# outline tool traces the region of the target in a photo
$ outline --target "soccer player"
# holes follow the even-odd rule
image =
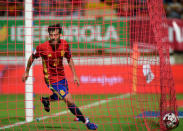
[[[93,123],[90,123],[89,119],[85,118],[78,107],[75,104],[70,93],[69,92],[68,85],[67,81],[65,77],[63,63],[63,58],[65,57],[73,74],[74,78],[74,83],[75,83],[79,86],[80,83],[75,71],[73,59],[72,59],[70,50],[69,45],[65,40],[61,39],[60,38],[62,30],[62,27],[60,27],[60,24],[53,24],[55,25],[50,25],[48,28],[49,37],[49,41],[44,42],[44,43],[37,46],[35,51],[34,52],[30,57],[27,64],[26,70],[22,78],[23,82],[27,80],[29,72],[29,70],[34,60],[41,56],[42,60],[43,70],[45,81],[48,87],[53,93],[51,96],[47,97],[42,97],[41,100],[44,106],[44,108],[48,113],[50,110],[50,101],[63,100],[67,105],[72,114],[76,116],[75,120],[80,121],[81,121],[86,124],[87,128],[92,130],[96,130],[98,126]]]

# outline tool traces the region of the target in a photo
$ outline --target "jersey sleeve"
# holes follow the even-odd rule
[[[40,53],[40,47],[38,45],[32,54],[33,57],[37,59],[37,58],[41,56]]]
[[[69,44],[66,44],[65,57],[69,63],[71,57],[71,53],[70,49]]]

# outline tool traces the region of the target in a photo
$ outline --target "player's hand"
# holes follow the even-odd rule
[[[80,85],[79,78],[76,76],[74,76],[74,83],[77,84],[78,87]]]
[[[26,81],[28,77],[28,73],[26,72],[25,72],[22,78],[22,81],[25,82]]]

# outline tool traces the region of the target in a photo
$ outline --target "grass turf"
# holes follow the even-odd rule
[[[117,98],[117,95],[74,95],[73,98],[77,106],[80,106],[83,114],[90,118],[90,121],[96,123],[98,126],[98,130],[104,131],[108,131],[115,130],[113,131],[124,130],[144,130],[148,130],[147,127],[152,130],[159,130],[158,118],[135,118],[138,114],[144,111],[149,111],[158,110],[158,104],[156,101],[158,100],[158,96],[151,95],[147,94],[139,95],[131,95],[125,97],[121,96]],[[6,128],[5,130],[55,130],[87,130],[86,126],[80,122],[73,122],[74,117],[67,109],[65,103],[61,101],[53,102],[51,104],[51,110],[49,113],[45,112],[43,107],[40,101],[40,96],[36,95],[34,99],[34,119],[38,118],[42,119],[44,117],[50,117],[43,120],[38,121],[34,120],[33,122],[24,124],[10,128]],[[2,127],[19,122],[25,121],[24,99],[24,95],[0,95],[0,127]],[[183,131],[182,120],[181,118],[179,127],[174,130],[176,131]],[[183,100],[183,95],[178,93],[177,98],[179,100]],[[66,112],[61,115],[55,115],[59,112]],[[97,104],[90,107],[87,105],[91,105],[93,103]],[[183,111],[183,108],[179,108],[179,111]],[[84,108],[83,105],[86,105]]]

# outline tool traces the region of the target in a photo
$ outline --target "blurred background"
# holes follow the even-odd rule
[[[148,7],[144,6],[146,0],[140,0],[134,1],[130,3],[127,3],[128,0],[58,0],[33,0],[33,17],[35,21],[34,25],[40,26],[40,24],[48,24],[44,21],[39,22],[35,20],[53,20],[55,18],[59,19],[60,16],[61,20],[70,20],[68,19],[76,20],[83,19],[87,20],[92,19],[102,19],[115,20],[124,19],[131,18],[131,16],[135,17],[138,12],[138,16],[144,16],[148,14],[146,12]],[[178,56],[181,56],[181,53],[183,50],[182,28],[183,10],[183,0],[164,0],[164,7],[168,21],[168,37],[170,45],[170,53],[180,53]],[[2,37],[0,38],[2,54],[5,47],[3,40],[8,36],[4,36],[7,34],[6,30],[5,25],[9,25],[14,27],[20,22],[17,20],[23,20],[24,16],[24,0],[0,0],[0,11],[1,23],[0,28]],[[176,21],[181,31],[175,31],[172,25],[172,21]],[[10,42],[16,39],[16,42],[23,41],[21,37],[17,34],[17,39],[12,35]],[[14,33],[14,32],[18,33],[21,32],[21,29],[17,30],[12,29],[11,32]],[[9,51],[11,55],[11,45]],[[65,29],[65,33],[67,33],[67,29]],[[15,20],[12,23],[11,20]],[[6,22],[9,20],[11,22]],[[43,39],[42,36],[39,37]],[[19,51],[15,53],[20,53]],[[64,23],[63,24],[64,27]]]

